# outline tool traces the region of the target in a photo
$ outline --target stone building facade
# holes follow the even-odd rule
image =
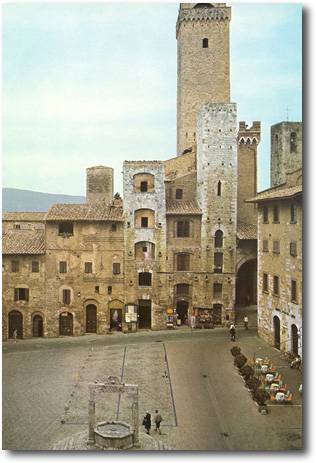
[[[164,161],[125,161],[123,168],[123,200],[117,195],[113,196],[113,171],[110,167],[100,166],[88,168],[86,203],[77,205],[55,204],[34,223],[41,227],[41,245],[33,250],[31,237],[13,226],[19,217],[5,215],[4,246],[3,337],[10,336],[17,323],[20,336],[38,335],[37,323],[42,325],[40,332],[43,336],[78,335],[90,332],[105,333],[110,329],[165,329],[171,314],[176,314],[183,324],[188,324],[200,310],[210,313],[217,324],[226,324],[233,320],[240,305],[256,303],[257,211],[253,204],[245,203],[245,199],[256,195],[257,147],[260,141],[260,122],[255,121],[250,128],[243,121],[238,124],[237,104],[230,101],[229,54],[229,32],[230,8],[223,3],[215,4],[181,4],[177,24],[178,56],[178,155]],[[29,286],[28,300],[14,300],[16,284]],[[41,263],[37,281],[27,271],[35,254]],[[13,259],[23,261],[23,272],[18,276],[10,270]],[[42,318],[34,322],[35,313]]]
[[[271,127],[271,157],[274,161],[271,165],[271,177],[275,185],[260,193],[249,202],[258,206],[258,332],[265,340],[279,349],[302,355],[302,261],[302,163],[301,124],[294,122],[284,122]],[[279,163],[275,162],[275,143],[276,133],[282,146],[282,156],[280,149],[276,156],[283,160]],[[297,144],[295,152],[291,148],[293,133],[297,133]],[[278,172],[272,172],[275,167]]]

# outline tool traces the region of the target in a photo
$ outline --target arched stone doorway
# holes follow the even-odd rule
[[[9,338],[13,338],[14,329],[15,330],[17,330],[17,338],[23,339],[23,316],[21,312],[14,310],[12,310],[9,314]]]
[[[67,312],[62,312],[59,317],[59,332],[60,336],[72,336],[73,334],[73,316],[71,313]]]
[[[92,304],[88,304],[86,307],[86,333],[96,333],[97,331],[97,309],[96,305]]]
[[[257,262],[256,258],[251,260],[247,261],[241,265],[237,273],[236,288],[236,306],[244,306],[257,305]]]
[[[280,349],[280,320],[278,316],[274,316],[273,321],[274,339],[274,347],[277,347],[275,348]]]
[[[33,337],[43,337],[43,318],[41,315],[37,314],[33,316],[32,325],[32,331]]]
[[[298,331],[297,326],[293,324],[291,327],[291,345],[292,353],[295,353],[293,354],[298,355],[298,335]]]

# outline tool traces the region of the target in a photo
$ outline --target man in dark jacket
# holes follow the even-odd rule
[[[143,420],[143,424],[146,430],[146,433],[149,434],[150,434],[151,424],[151,415],[148,410],[147,412],[146,410],[146,415],[145,415]]]

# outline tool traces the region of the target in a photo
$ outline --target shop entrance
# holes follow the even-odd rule
[[[186,301],[177,301],[176,306],[176,311],[179,319],[181,320],[181,324],[183,325],[183,324],[187,325],[188,323],[188,311],[189,303]]]
[[[280,349],[280,319],[276,316],[275,315],[273,319],[274,333],[274,347],[277,347],[275,348]]]
[[[96,333],[97,331],[97,307],[93,304],[89,304],[86,308],[86,333]]]
[[[122,331],[122,309],[116,308],[112,308],[114,309],[110,309],[110,330],[113,331]]]
[[[141,299],[143,300],[139,300],[138,315],[138,327],[141,329],[151,329],[151,300],[147,300]]]
[[[9,338],[13,338],[13,334],[16,328],[17,332],[17,338],[18,338],[22,339],[23,335],[23,318],[22,314],[18,311],[12,310],[9,314]]]
[[[222,323],[222,305],[220,304],[213,304],[213,321],[215,325],[221,325]]]
[[[33,318],[33,337],[43,337],[43,318],[39,315],[35,315]]]
[[[293,324],[291,327],[292,339],[292,350],[293,354],[298,355],[298,330],[296,326],[296,325]]]

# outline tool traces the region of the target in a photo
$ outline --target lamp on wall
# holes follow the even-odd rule
[[[78,291],[77,295],[80,299],[81,295],[81,293],[82,292]]]

